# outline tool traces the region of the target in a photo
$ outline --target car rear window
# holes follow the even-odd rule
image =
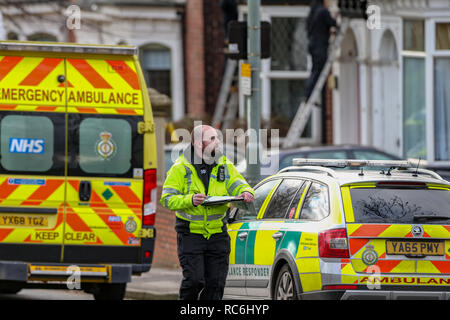
[[[355,222],[360,223],[413,223],[425,220],[428,225],[428,223],[443,224],[450,224],[450,190],[436,189],[413,189],[391,188],[378,188],[351,188],[350,192],[354,215]]]

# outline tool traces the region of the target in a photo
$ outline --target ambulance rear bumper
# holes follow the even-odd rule
[[[450,292],[428,291],[403,291],[363,290],[348,290],[344,292],[340,300],[450,300]]]
[[[122,283],[131,282],[132,273],[139,265],[125,264],[111,264],[105,265],[81,264],[31,264],[19,261],[0,261],[0,281],[16,281],[20,282],[37,281],[59,281],[64,282],[71,276],[76,274],[76,267],[80,267],[79,275],[82,282],[86,280],[94,282]],[[85,271],[88,267],[103,268],[105,269],[94,272]],[[138,268],[144,271],[148,267],[144,265]],[[36,265],[39,265],[41,270],[36,270]]]

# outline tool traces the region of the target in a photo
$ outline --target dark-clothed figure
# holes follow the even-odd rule
[[[306,83],[305,96],[305,100],[307,101],[311,95],[317,82],[321,72],[326,63],[328,56],[328,47],[330,35],[330,28],[333,27],[337,28],[336,21],[332,18],[328,9],[328,0],[313,0],[306,24],[308,40],[308,51],[312,58],[312,67],[310,76]],[[322,127],[322,143],[326,143],[326,115],[325,108],[322,107],[321,117]],[[325,84],[321,90],[322,106],[325,106]]]
[[[312,67],[311,74],[307,82],[306,87],[305,97],[309,98],[324,66],[327,60],[328,54],[328,47],[330,35],[330,27],[337,27],[336,21],[332,18],[328,9],[328,0],[313,0],[306,24],[308,40],[308,51],[312,58]]]

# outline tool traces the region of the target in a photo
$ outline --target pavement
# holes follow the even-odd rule
[[[132,276],[132,283],[128,283],[125,298],[143,300],[174,300],[178,299],[179,286],[180,286],[182,275],[181,269],[173,269],[152,267],[150,271],[139,276]]]

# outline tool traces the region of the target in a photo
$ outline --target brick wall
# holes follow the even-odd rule
[[[189,0],[186,2],[185,21],[185,58],[186,80],[186,98],[187,112],[189,116],[202,116],[205,112],[205,75],[204,52],[205,43],[204,42],[204,28],[203,5],[203,0]]]
[[[162,267],[175,268],[179,267],[179,263],[177,253],[177,239],[174,227],[175,223],[175,214],[171,211],[161,205],[159,201],[161,194],[162,186],[158,185],[158,202],[156,214],[155,229],[156,227],[156,238],[155,249],[153,259],[153,266],[158,267]]]

